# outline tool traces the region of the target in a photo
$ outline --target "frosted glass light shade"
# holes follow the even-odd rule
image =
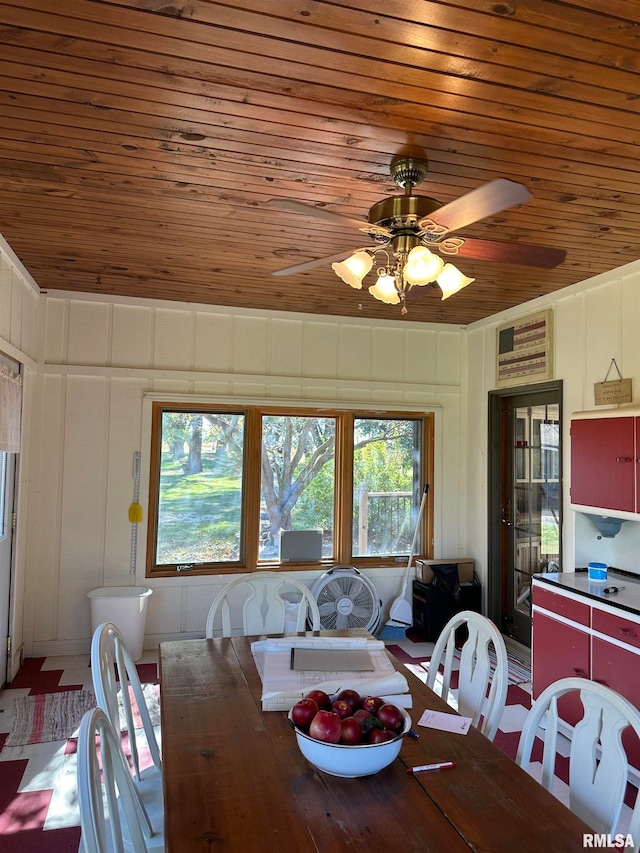
[[[434,281],[442,271],[444,267],[444,262],[439,256],[435,255],[427,248],[423,246],[416,246],[409,252],[403,272],[405,280],[411,285],[422,286]]]
[[[368,287],[369,293],[377,299],[388,304],[397,304],[401,301],[395,286],[395,280],[393,276],[387,275],[379,275],[375,285]]]
[[[465,276],[454,265],[447,263],[437,278],[437,282],[443,292],[442,299],[443,300],[458,292],[476,279]]]
[[[361,289],[363,279],[372,268],[373,260],[371,255],[363,251],[358,251],[344,261],[339,263],[332,263],[332,268],[337,275],[346,283],[355,289]]]

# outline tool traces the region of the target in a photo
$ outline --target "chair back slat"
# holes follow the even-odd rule
[[[97,708],[86,712],[80,726],[78,742],[78,796],[84,853],[123,853],[127,850],[132,850],[136,853],[147,853],[146,833],[149,838],[153,833],[146,811],[135,786],[117,733],[103,709]]]
[[[160,749],[135,663],[118,628],[111,623],[103,623],[94,630],[91,648],[92,679],[98,705],[107,715],[115,730],[120,730],[118,695],[120,695],[124,713],[134,771],[137,779],[141,777],[140,760],[132,702],[132,694],[135,701],[153,763],[160,773],[162,768]]]
[[[309,588],[288,574],[271,571],[248,573],[233,580],[220,591],[212,603],[208,613],[205,629],[205,635],[208,639],[220,634],[217,622],[221,625],[221,635],[226,637],[234,634],[234,627],[232,623],[232,604],[242,600],[239,588],[243,585],[248,585],[249,593],[236,609],[241,609],[242,617],[242,635],[276,634],[284,632],[286,623],[287,602],[284,596],[288,587],[300,595],[301,599],[297,612],[295,625],[298,632],[304,630],[309,617],[313,630],[319,630],[321,626],[318,605]]]
[[[631,727],[640,738],[640,712],[630,702],[607,686],[578,677],[569,677],[550,684],[537,698],[527,716],[521,733],[516,759],[517,763],[530,772],[532,768],[532,752],[536,738],[541,737],[543,742],[542,773],[541,783],[548,791],[552,789],[560,728],[570,738],[569,753],[569,802],[571,810],[590,826],[594,832],[613,836],[617,833],[629,777],[628,759],[622,741],[622,732]],[[559,700],[566,694],[579,691],[584,713],[572,730],[562,724],[558,710]],[[637,796],[628,831],[634,841],[634,851],[638,853],[640,845],[640,796]]]
[[[473,725],[481,730],[490,740],[495,737],[506,702],[508,683],[508,660],[504,639],[495,625],[488,618],[472,611],[461,611],[450,619],[443,629],[436,642],[429,666],[427,686],[436,689],[441,664],[442,697],[448,700],[456,645],[456,631],[463,626],[467,626],[468,636],[461,649],[458,677],[458,710],[462,715],[471,717]],[[496,664],[491,664],[490,649],[494,651]]]

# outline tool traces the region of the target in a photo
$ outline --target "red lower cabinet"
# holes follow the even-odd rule
[[[630,701],[636,708],[640,708],[640,655],[594,636],[592,646],[592,679],[609,687]],[[623,741],[629,761],[635,768],[640,769],[640,742],[634,732],[628,729],[623,734]]]
[[[602,683],[619,693],[640,710],[640,615],[604,608],[577,593],[573,595],[559,594],[547,585],[534,582],[533,595],[532,666],[534,700],[550,684],[562,678],[576,676]],[[565,697],[559,704],[559,713],[566,722],[574,726],[583,715],[582,705],[577,697]],[[640,771],[640,741],[633,732],[627,729],[623,734],[623,741],[630,764]]]
[[[557,620],[539,611],[534,611],[532,645],[533,679],[533,699],[537,698],[548,685],[562,678],[575,676],[587,679],[591,678],[590,655],[590,633],[586,630],[582,630]],[[559,713],[564,720],[573,725],[583,716],[582,706],[577,695],[568,695],[559,701]]]

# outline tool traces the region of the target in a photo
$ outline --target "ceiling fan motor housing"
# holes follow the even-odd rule
[[[427,158],[400,157],[393,160],[390,166],[390,175],[398,187],[405,188],[407,184],[412,188],[423,182],[428,172],[428,162]]]
[[[416,234],[419,230],[416,225],[417,221],[424,217],[429,215],[442,206],[437,200],[424,196],[413,196],[411,190],[425,179],[428,169],[428,162],[426,158],[401,157],[394,160],[390,167],[390,174],[397,186],[405,189],[405,195],[388,197],[376,203],[369,211],[368,217],[369,223],[385,227],[396,233]]]
[[[401,228],[413,229],[416,234],[418,230],[416,223],[422,218],[428,216],[443,205],[431,197],[407,195],[409,196],[391,196],[378,202],[369,209],[368,219],[370,223],[387,227],[393,230]]]

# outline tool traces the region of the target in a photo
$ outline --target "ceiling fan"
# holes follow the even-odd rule
[[[450,262],[445,263],[442,258],[458,257],[512,264],[552,268],[563,262],[567,254],[563,250],[532,245],[513,244],[449,235],[473,223],[532,198],[532,194],[524,185],[505,179],[495,179],[445,205],[430,197],[413,195],[413,189],[425,179],[429,162],[425,158],[400,157],[391,161],[390,176],[405,194],[384,198],[369,209],[368,223],[290,199],[270,199],[267,204],[292,212],[311,216],[365,232],[375,244],[288,267],[271,273],[276,276],[292,275],[329,263],[339,277],[354,288],[361,289],[363,280],[375,265],[377,280],[368,288],[371,295],[388,304],[402,304],[402,313],[406,314],[405,296],[412,287],[436,283],[441,288],[443,301],[475,280],[466,276]]]

